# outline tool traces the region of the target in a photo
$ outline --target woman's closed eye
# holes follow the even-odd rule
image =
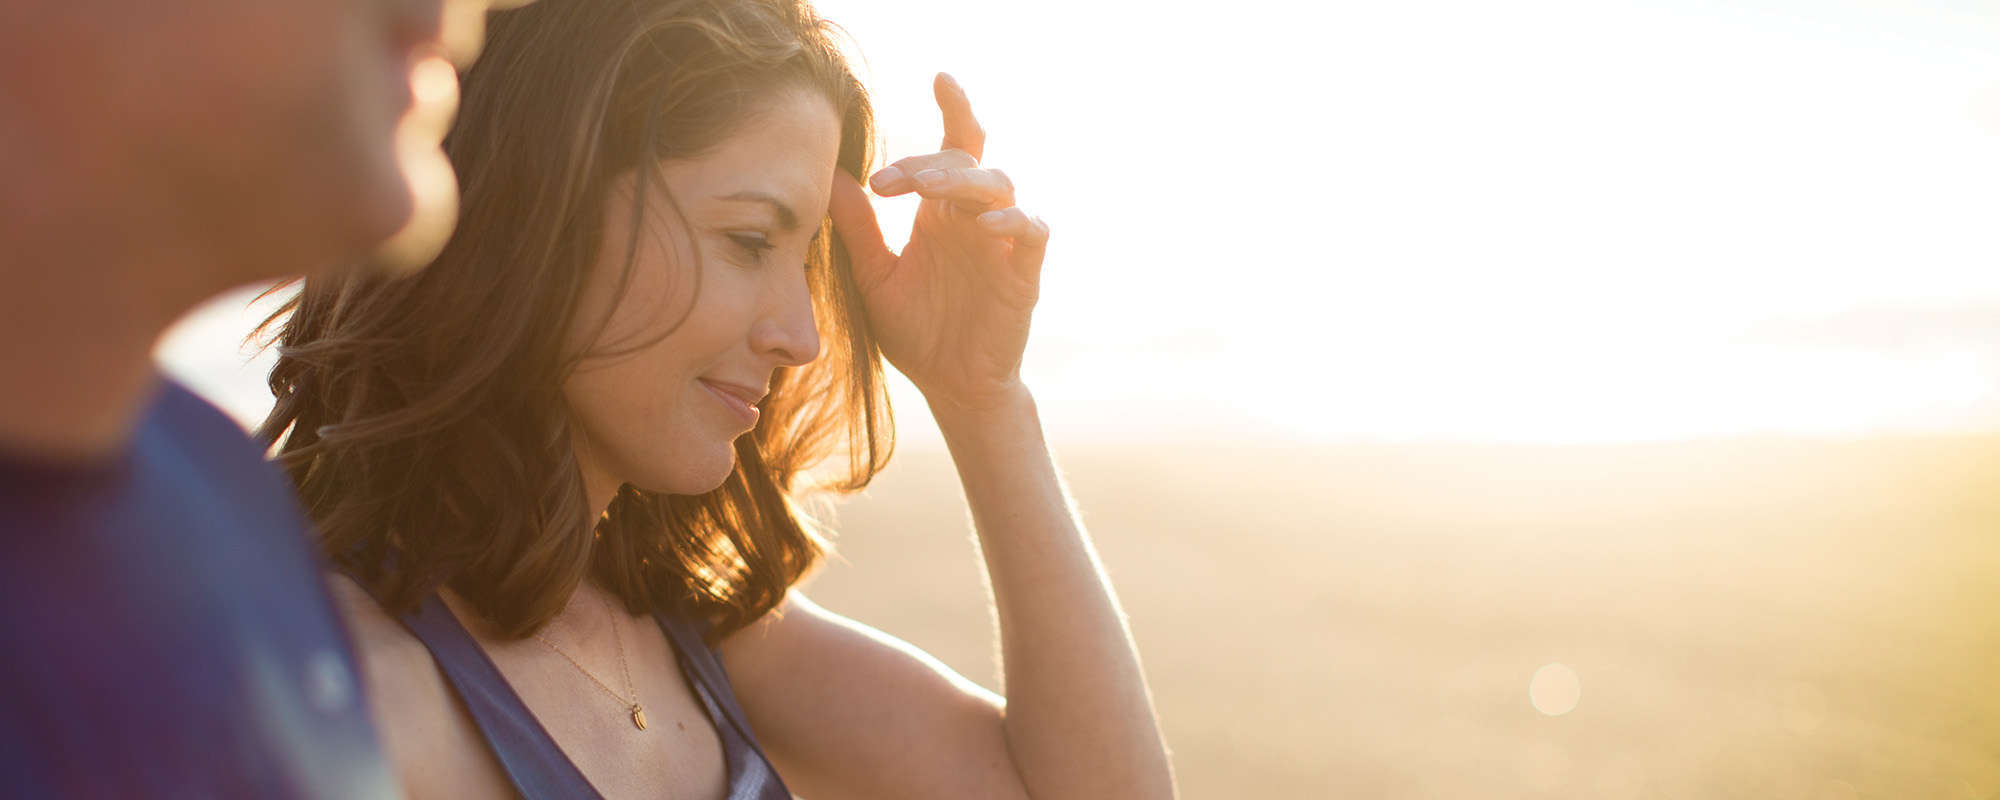
[[[775,243],[771,242],[764,234],[752,232],[733,232],[724,234],[740,252],[741,256],[748,261],[750,266],[764,266],[766,254],[776,248]],[[816,234],[807,246],[808,252],[816,251],[821,241],[821,236]],[[812,268],[812,259],[808,258],[803,265],[809,272]]]
[[[768,252],[776,246],[763,234],[751,232],[731,232],[726,234],[727,238],[736,246],[742,256],[753,265],[761,266]]]

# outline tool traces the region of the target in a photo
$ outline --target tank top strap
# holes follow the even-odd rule
[[[695,681],[697,691],[707,708],[722,741],[731,781],[727,800],[791,800],[792,796],[764,754],[738,701],[716,653],[703,639],[704,627],[691,616],[655,612],[655,619],[673,646],[684,669]]]
[[[553,800],[557,798],[602,798],[529,710],[481,648],[434,592],[426,597],[416,610],[402,617],[402,622],[429,650],[440,669],[460,697],[511,782],[525,800]]]

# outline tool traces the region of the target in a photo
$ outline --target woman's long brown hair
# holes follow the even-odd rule
[[[844,252],[824,220],[807,265],[824,352],[808,367],[779,371],[756,430],[736,442],[737,466],[720,488],[699,496],[669,496],[623,486],[601,518],[588,508],[560,387],[585,354],[565,351],[564,338],[605,227],[611,179],[627,172],[639,176],[639,220],[657,162],[700,154],[722,141],[769,97],[796,88],[821,93],[843,118],[837,168],[859,179],[868,172],[874,121],[868,100],[822,20],[801,0],[550,0],[492,16],[485,53],[463,78],[461,110],[444,147],[464,188],[460,225],[435,261],[408,278],[370,270],[307,280],[297,297],[265,323],[281,354],[270,380],[276,406],[261,428],[316,524],[326,555],[397,614],[447,586],[507,635],[526,636],[556,615],[586,575],[617,595],[632,612],[678,608],[714,623],[711,639],[739,629],[771,610],[822,555],[822,542],[794,499],[811,466],[844,452],[847,473],[816,484],[837,491],[858,491],[886,464],[894,440],[880,356],[860,308]]]

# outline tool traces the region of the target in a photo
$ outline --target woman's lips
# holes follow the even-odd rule
[[[719,402],[748,428],[754,426],[760,415],[759,409],[743,395],[749,394],[750,390],[735,385],[718,383],[705,379],[697,379]]]

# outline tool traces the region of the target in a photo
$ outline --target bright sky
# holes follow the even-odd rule
[[[1004,4],[822,0],[820,10],[850,30],[864,58],[892,158],[935,149],[939,128],[927,88],[933,71],[952,71],[969,90],[990,134],[987,164],[1008,170],[1028,207],[1056,230],[1027,370],[1051,428],[1066,438],[1267,435],[1295,438],[1450,439],[1575,442],[1765,433],[1848,435],[1891,431],[2000,429],[2000,7],[1983,0],[1447,0],[1212,4],[1019,1]],[[239,295],[198,316],[161,348],[163,363],[245,417],[269,402],[233,345],[246,320]],[[905,387],[898,406],[909,434],[927,437],[920,404]],[[884,215],[906,225],[910,204],[884,201]]]

